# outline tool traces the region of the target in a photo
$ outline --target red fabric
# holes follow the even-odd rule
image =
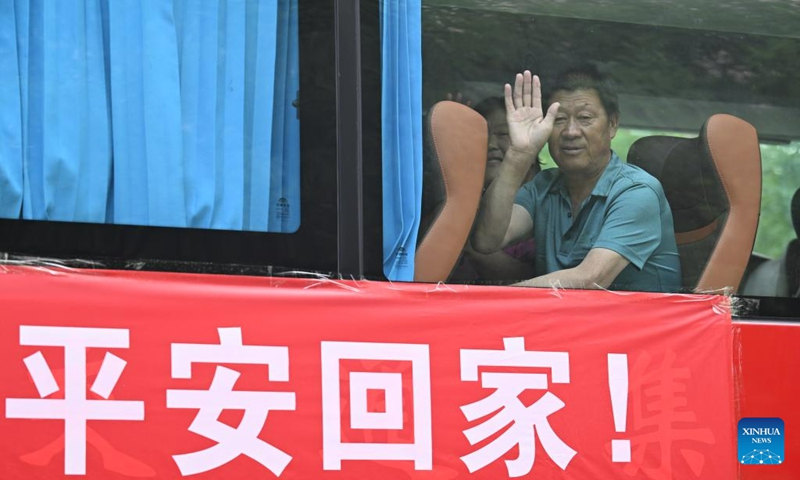
[[[8,418],[10,399],[42,399],[24,361],[42,355],[59,388],[46,399],[64,399],[64,347],[20,345],[22,327],[51,326],[118,329],[129,332],[129,348],[88,348],[86,355],[86,391],[69,393],[75,398],[104,399],[93,391],[107,351],[127,362],[110,394],[109,401],[143,401],[144,420],[87,420],[86,428],[85,478],[180,478],[174,456],[213,447],[217,442],[189,431],[198,409],[167,407],[167,390],[208,390],[217,371],[218,363],[193,363],[190,378],[174,378],[175,344],[220,345],[218,328],[241,329],[242,345],[288,347],[288,381],[272,381],[281,369],[233,362],[221,365],[240,374],[233,390],[294,393],[296,408],[270,411],[257,438],[292,456],[280,479],[403,479],[508,478],[506,462],[521,454],[518,445],[470,475],[462,457],[493,443],[505,429],[471,446],[463,432],[493,416],[468,421],[460,407],[482,400],[496,391],[481,384],[493,373],[539,374],[547,389],[529,389],[518,396],[526,408],[556,396],[565,406],[546,417],[554,433],[576,453],[563,470],[543,447],[541,424],[535,434],[535,460],[526,478],[624,478],[647,479],[735,478],[735,453],[730,314],[726,297],[487,287],[448,286],[125,272],[45,272],[22,268],[8,270],[0,278],[3,315],[0,323],[1,355],[0,459],[4,478],[64,478],[64,420]],[[395,345],[416,345],[428,352],[430,390],[431,470],[417,470],[413,460],[341,460],[341,470],[324,470],[323,407],[336,401],[323,402],[323,359],[332,341],[355,345],[386,344],[372,350],[389,356]],[[339,373],[325,381],[339,387],[338,441],[345,443],[413,444],[425,434],[418,430],[420,384],[426,373],[416,359],[360,359],[358,347],[347,347],[353,357],[326,364]],[[568,382],[557,383],[553,369],[543,367],[481,366],[477,381],[463,380],[467,350],[504,350],[504,341],[523,342],[526,352],[560,352],[568,356]],[[362,373],[375,373],[401,387],[402,413],[399,429],[357,428],[352,415],[367,418],[352,404],[363,400],[363,411],[378,416],[397,407],[392,390],[373,387],[360,391],[355,379]],[[626,354],[625,426],[616,431],[609,390],[608,354]],[[274,478],[275,474],[245,454],[195,478]],[[631,440],[631,462],[611,462],[611,440]],[[218,420],[236,429],[242,420],[242,410],[224,410]],[[512,363],[529,357],[519,354],[507,356]]]
[[[779,480],[800,478],[800,463],[796,460],[800,454],[800,438],[796,433],[800,427],[800,409],[797,402],[800,397],[800,383],[793,381],[800,369],[800,356],[797,352],[797,347],[800,343],[800,324],[793,322],[738,321],[734,326],[735,343],[734,356],[738,397],[737,407],[738,411],[737,421],[742,418],[770,418],[777,417],[783,420],[786,428],[785,445],[785,462],[779,465],[740,465],[740,480]]]

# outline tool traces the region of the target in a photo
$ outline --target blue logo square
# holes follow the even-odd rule
[[[751,465],[774,465],[781,464],[785,461],[784,454],[784,437],[785,433],[783,420],[779,418],[742,418],[738,424],[738,456],[740,464]]]

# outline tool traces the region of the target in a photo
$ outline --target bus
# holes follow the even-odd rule
[[[730,313],[730,379],[731,429],[740,434],[740,420],[778,419],[787,436],[776,465],[755,465],[740,455],[729,459],[739,479],[797,479],[800,415],[793,402],[799,390],[790,379],[800,363],[800,255],[800,61],[800,7],[792,2],[736,0],[724,4],[678,1],[438,0],[161,0],[150,2],[13,0],[0,8],[0,233],[5,273],[41,270],[93,276],[131,289],[174,273],[189,274],[189,282],[228,294],[229,284],[252,284],[264,279],[303,279],[298,292],[320,280],[394,288],[455,289],[471,303],[470,290],[504,298],[530,293],[511,284],[529,277],[503,269],[489,274],[467,242],[485,185],[486,155],[498,135],[481,106],[504,96],[504,86],[525,70],[538,74],[545,92],[560,71],[574,65],[590,65],[613,83],[619,100],[619,123],[611,147],[623,161],[642,166],[665,186],[680,246],[684,283],[665,296],[722,297]],[[444,124],[481,167],[465,167],[459,155],[436,150],[434,112],[443,107],[482,132],[479,136]],[[474,177],[462,197],[443,187],[439,160]],[[437,250],[422,249],[444,208],[455,210],[460,229],[438,232]],[[4,478],[29,477],[36,462],[3,466]],[[701,478],[703,459],[688,452],[685,467]],[[545,147],[539,154],[542,170],[558,168]],[[655,141],[675,146],[650,163]],[[536,259],[529,248],[514,260],[531,269]],[[29,276],[11,275],[5,281],[22,289]],[[628,474],[633,478],[663,478],[642,469]],[[449,478],[468,478],[463,463],[459,465]],[[45,309],[49,292],[33,281]],[[75,280],[83,292],[104,288]],[[54,305],[69,305],[68,294],[60,294]],[[721,281],[707,280],[711,263]],[[420,478],[412,467],[403,478]],[[625,291],[645,295],[635,284]],[[38,307],[19,303],[12,311]]]

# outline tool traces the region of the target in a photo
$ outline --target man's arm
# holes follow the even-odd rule
[[[529,236],[533,228],[533,221],[529,213],[524,207],[514,204],[514,199],[522,184],[525,173],[520,174],[521,170],[528,167],[523,166],[504,160],[497,177],[491,184],[481,199],[481,203],[476,220],[476,225],[472,238],[472,244],[475,251],[481,254],[491,254],[499,251],[506,246]],[[526,155],[510,151],[505,154],[506,159],[519,155]]]
[[[551,273],[515,284],[515,286],[536,287],[548,287],[559,286],[564,288],[603,289],[608,288],[614,280],[630,262],[617,252],[603,248],[592,248],[583,261],[576,267]]]
[[[511,242],[525,237],[532,229],[532,220],[526,209],[514,205],[514,198],[538,154],[545,144],[553,128],[554,117],[559,107],[558,102],[551,105],[546,115],[542,110],[541,85],[538,76],[532,76],[528,70],[522,74],[517,74],[513,90],[509,83],[505,85],[506,118],[508,123],[511,145],[506,153],[497,177],[488,188],[482,199],[471,244],[478,253],[489,254],[496,252]]]

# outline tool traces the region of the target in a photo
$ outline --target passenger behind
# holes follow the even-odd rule
[[[780,258],[767,261],[758,266],[749,276],[742,289],[741,294],[751,296],[786,297],[800,297],[800,187],[794,194],[790,204],[791,217],[796,237],[788,243],[784,253]]]
[[[478,253],[467,242],[461,260],[452,273],[450,280],[460,282],[485,281],[503,283],[509,283],[530,278],[535,270],[533,266],[535,249],[533,239],[527,239],[514,245],[507,246],[502,250],[487,255]],[[485,118],[488,128],[488,147],[484,186],[484,191],[497,176],[510,143],[504,100],[500,97],[488,97],[473,108]],[[524,183],[530,181],[542,168],[537,158],[525,176]],[[461,100],[459,95],[455,100]]]
[[[609,146],[617,131],[619,116],[617,96],[609,81],[590,65],[569,70],[560,75],[552,88],[547,111],[543,111],[540,79],[528,71],[517,75],[513,86],[505,85],[505,102],[510,144],[496,176],[484,195],[471,245],[479,252],[487,254],[532,237],[537,245],[534,277],[517,285],[547,287],[555,285],[571,288],[604,288],[653,291],[673,291],[681,285],[680,264],[673,228],[672,215],[659,182],[640,168],[622,162]],[[558,168],[543,171],[531,182],[523,185],[526,175],[546,142]]]

